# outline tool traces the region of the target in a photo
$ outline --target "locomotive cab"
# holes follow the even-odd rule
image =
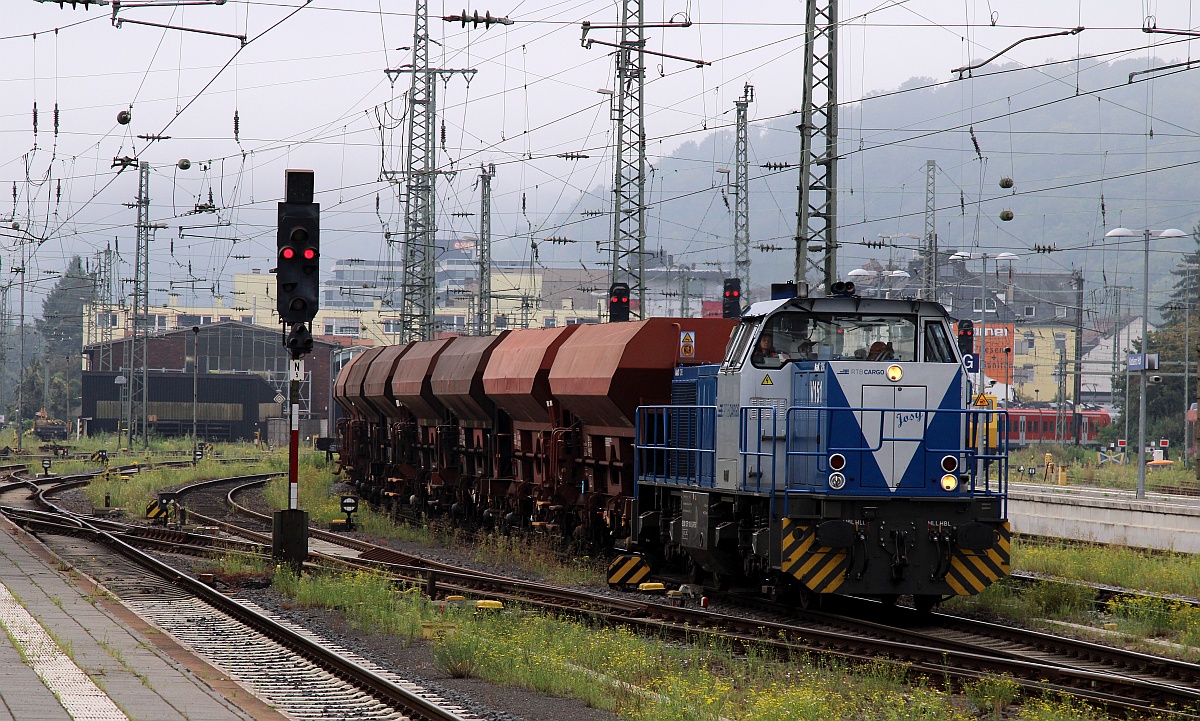
[[[709,406],[700,392],[677,396],[672,407],[640,410],[638,445],[639,510],[656,514],[663,532],[637,536],[645,550],[684,560],[698,577],[748,581],[772,591],[791,590],[807,595],[838,592],[887,597],[910,594],[927,606],[945,596],[974,594],[1008,573],[1008,526],[1006,520],[1007,449],[976,437],[975,429],[1003,422],[1001,411],[974,409],[970,385],[942,305],[919,301],[845,297],[777,299],[752,305],[735,331],[720,369],[680,369],[675,386],[709,387]]]

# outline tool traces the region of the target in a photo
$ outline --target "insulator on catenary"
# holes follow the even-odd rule
[[[56,205],[61,202],[61,179],[56,182]]]
[[[38,132],[38,110],[36,101],[34,101],[33,106],[32,114],[33,130],[34,135],[36,136]]]
[[[53,133],[56,138],[59,133],[59,126],[60,114],[58,104],[59,103],[55,102],[53,113]]]
[[[233,133],[235,141],[239,140],[240,130],[240,120],[239,113],[236,108],[233,117]]]

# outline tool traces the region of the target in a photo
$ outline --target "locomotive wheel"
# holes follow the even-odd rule
[[[919,613],[924,614],[930,614],[933,610],[941,601],[941,595],[917,594],[913,596],[914,606]]]

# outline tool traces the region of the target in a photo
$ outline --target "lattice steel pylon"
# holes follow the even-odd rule
[[[923,239],[921,277],[921,298],[928,300],[936,300],[938,261],[938,245],[936,231],[936,177],[937,165],[935,160],[927,160],[926,167],[926,187],[924,221],[925,229]]]
[[[406,167],[407,199],[405,213],[403,266],[400,315],[402,342],[428,340],[434,337],[436,201],[435,187],[436,155],[435,133],[436,117],[436,77],[429,67],[429,21],[427,0],[416,0],[410,94],[408,100],[408,147]]]
[[[130,442],[131,448],[135,423],[141,436],[144,448],[148,448],[148,355],[147,351],[149,328],[149,241],[152,230],[149,218],[149,187],[150,165],[144,161],[139,164],[139,188],[136,202],[137,214],[134,286],[132,295],[130,352],[126,355],[131,359],[128,368]]]
[[[741,99],[735,100],[736,118],[735,151],[734,208],[734,263],[735,275],[741,280],[741,297],[743,305],[751,297],[750,269],[749,194],[748,148],[748,106],[754,99],[754,87],[746,82]]]
[[[435,329],[436,263],[436,178],[438,173],[435,141],[437,120],[436,83],[439,77],[459,73],[471,76],[476,71],[429,68],[429,23],[428,0],[416,0],[411,65],[395,69],[384,69],[389,77],[411,72],[412,80],[408,98],[408,147],[404,177],[405,190],[404,247],[400,310],[401,342],[433,339]]]
[[[802,104],[799,200],[796,238],[795,280],[798,284],[805,281],[809,270],[816,270],[827,290],[837,278],[837,241],[836,236],[837,208],[837,137],[838,133],[837,104],[837,0],[806,0],[804,83]]]
[[[481,168],[480,181],[480,201],[481,205],[479,235],[477,251],[478,266],[478,288],[476,308],[477,316],[477,334],[481,336],[491,335],[493,330],[491,269],[491,181],[496,173],[494,164],[490,164],[485,168]]]
[[[626,282],[638,301],[637,318],[644,318],[646,312],[644,276],[646,146],[643,105],[645,72],[644,51],[645,44],[644,9],[643,0],[622,0],[616,59],[616,85],[612,110],[616,133],[615,146],[613,241],[611,283]]]
[[[86,321],[89,331],[85,335],[97,347],[92,356],[91,370],[114,371],[112,342],[113,332],[112,316],[116,301],[116,294],[114,290],[114,254],[111,246],[106,246],[105,250],[96,253],[94,266],[91,272],[94,285],[93,302]]]

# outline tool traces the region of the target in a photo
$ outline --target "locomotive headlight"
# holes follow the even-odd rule
[[[896,382],[900,381],[903,376],[903,371],[899,365],[891,365],[886,370],[886,376],[889,381]]]
[[[958,459],[956,456],[948,455],[941,458],[941,466],[944,472],[949,474],[955,472],[958,468]]]
[[[834,490],[839,490],[845,487],[846,482],[846,478],[841,472],[835,472],[829,475],[828,482],[829,487]]]
[[[839,453],[835,453],[830,456],[828,462],[829,468],[834,471],[839,471],[843,470],[846,464],[845,456]]]
[[[942,489],[947,492],[952,492],[958,487],[959,481],[958,477],[952,473],[947,473],[941,477],[940,484]]]

